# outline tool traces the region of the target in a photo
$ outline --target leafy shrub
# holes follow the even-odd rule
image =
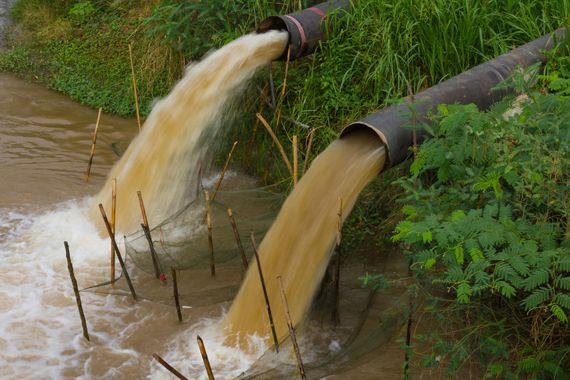
[[[520,77],[509,83],[524,87],[525,97],[503,101],[487,113],[479,112],[474,105],[440,105],[433,127],[425,127],[431,137],[420,148],[411,167],[411,175],[398,181],[406,193],[405,220],[398,224],[393,240],[407,244],[415,271],[431,274],[435,283],[443,285],[453,292],[457,303],[466,305],[483,302],[496,305],[520,324],[518,344],[529,338],[518,350],[518,365],[512,376],[547,374],[552,367],[552,357],[558,357],[558,374],[570,360],[564,356],[569,349],[570,283],[570,200],[568,186],[570,179],[570,98],[564,95],[569,88],[563,72],[554,72],[543,78],[551,89],[557,89],[557,93],[543,94],[529,87]]]

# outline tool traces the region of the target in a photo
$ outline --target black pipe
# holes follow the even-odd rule
[[[546,58],[542,52],[553,48],[556,41],[563,41],[566,37],[566,29],[562,28],[487,62],[477,66],[454,77],[417,94],[412,102],[410,97],[405,98],[404,103],[399,105],[391,106],[348,125],[341,132],[341,138],[352,131],[362,128],[370,128],[377,134],[386,146],[388,153],[388,168],[404,161],[409,156],[409,148],[413,143],[412,130],[402,127],[410,124],[411,110],[413,110],[415,120],[418,124],[429,122],[427,115],[431,112],[435,112],[439,104],[476,104],[481,110],[485,110],[508,94],[514,92],[513,88],[498,91],[493,89],[501,82],[511,75],[517,67],[526,68],[535,64],[545,62]],[[423,131],[417,131],[417,143],[421,142],[424,136]]]
[[[263,33],[272,30],[283,30],[289,33],[289,45],[291,48],[290,61],[313,53],[317,47],[319,42],[326,38],[325,22],[322,22],[332,13],[337,11],[338,15],[343,15],[344,9],[348,8],[350,4],[349,0],[331,0],[300,11],[286,15],[272,16],[262,21],[257,28],[257,33]],[[287,50],[285,50],[278,60],[285,60],[287,57]]]

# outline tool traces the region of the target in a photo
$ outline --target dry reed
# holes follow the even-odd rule
[[[96,123],[95,130],[94,130],[92,142],[90,156],[88,163],[88,166],[86,171],[85,180],[87,182],[89,182],[91,168],[95,152],[96,146],[97,135],[101,117],[102,112],[102,108],[99,108]]]
[[[271,127],[262,115],[258,113],[256,113],[257,118],[260,120],[270,135],[272,139],[277,146],[282,158],[286,165],[291,175],[293,175],[293,169],[283,147],[277,138],[277,137],[274,133]]]
[[[214,191],[211,198],[211,201],[214,201],[216,197],[218,191],[224,178],[225,174],[227,170],[232,157],[234,151],[239,141],[235,141],[232,146],[229,153],[223,168],[217,181],[215,185]]]
[[[142,128],[141,125],[139,106],[138,102],[137,87],[136,83],[134,67],[133,60],[132,47],[130,43],[129,42],[128,48],[129,46],[129,53],[131,70],[132,78],[133,88],[135,103],[137,122],[138,127],[140,132]]]
[[[293,185],[296,186],[298,181],[298,139],[296,135],[294,135],[292,139],[293,157]]]
[[[309,156],[310,156],[313,139],[315,130],[315,128],[312,128],[310,132],[309,132],[307,145],[304,162],[303,167],[302,174],[303,176],[308,168]]]

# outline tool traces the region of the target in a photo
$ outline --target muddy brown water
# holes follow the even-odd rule
[[[185,274],[192,277],[191,282],[182,280],[183,305],[191,306],[197,287],[202,288],[200,306],[183,309],[184,323],[179,324],[171,304],[144,299],[134,304],[126,293],[121,294],[121,282],[113,292],[100,289],[81,292],[92,338],[91,344],[83,341],[63,256],[62,240],[69,240],[80,286],[87,287],[104,281],[108,276],[108,240],[98,238],[95,227],[86,222],[90,197],[97,192],[110,168],[137,132],[136,122],[106,115],[102,117],[91,183],[85,184],[84,177],[97,111],[78,105],[65,97],[37,85],[25,82],[8,75],[0,75],[0,177],[0,278],[0,373],[2,378],[145,378],[151,373],[158,378],[165,376],[164,371],[151,365],[151,354],[156,352],[167,357],[173,346],[181,345],[180,352],[192,349],[193,339],[189,331],[196,333],[195,323],[201,328],[197,331],[208,337],[209,329],[218,319],[228,309],[242,279],[238,263],[221,268],[217,280],[210,280],[207,268]],[[347,362],[342,368],[319,370],[325,373],[338,372],[333,378],[352,378],[353,371],[363,378],[399,378],[400,353],[390,355],[394,376],[374,374],[369,365],[356,360],[354,366]],[[251,357],[241,357],[235,352],[216,353],[220,348],[211,342],[212,357],[221,378],[229,378],[237,372],[235,366],[225,372],[223,362],[237,356],[244,372],[256,359]],[[343,274],[345,294],[340,303],[351,304],[350,289],[359,289],[358,275],[374,267],[353,263],[352,269]],[[160,289],[168,300],[169,288],[153,283],[146,273],[138,273],[133,267],[135,284],[143,295]],[[347,324],[345,331],[338,337],[349,336],[359,316],[345,312],[342,318]],[[187,341],[177,342],[177,336],[189,335]],[[386,371],[386,363],[377,368]]]

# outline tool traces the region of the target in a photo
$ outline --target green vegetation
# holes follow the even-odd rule
[[[401,214],[390,209],[403,187],[406,193],[405,220],[399,224],[394,238],[406,248],[425,292],[436,286],[450,291],[450,296],[431,296],[427,310],[444,323],[455,320],[456,334],[437,333],[417,338],[428,342],[434,353],[423,358],[424,366],[447,366],[451,374],[470,360],[488,364],[482,371],[487,377],[524,378],[569,378],[570,249],[568,195],[570,63],[567,54],[553,61],[536,87],[518,78],[515,85],[531,99],[521,104],[521,113],[505,121],[502,115],[513,99],[506,100],[487,113],[480,113],[472,106],[443,106],[429,131],[433,138],[421,147],[408,175],[400,179],[406,167],[388,171],[366,190],[345,227],[343,246],[356,246],[361,240],[379,246],[388,244],[386,239]],[[408,82],[417,92],[568,23],[570,0],[354,0],[352,10],[341,19],[333,19],[328,39],[313,56],[290,63],[285,97],[278,97],[284,82],[285,63],[271,64],[278,96],[276,108],[267,106],[268,70],[262,70],[240,100],[241,113],[224,133],[226,146],[215,147],[223,158],[234,140],[240,141],[234,160],[267,182],[290,187],[290,177],[270,139],[253,115],[259,110],[273,126],[287,150],[293,135],[299,135],[300,151],[305,152],[310,128],[316,128],[310,161],[334,139],[343,126],[407,94]],[[268,0],[204,1],[153,0],[149,1],[121,0],[19,0],[12,11],[16,23],[8,36],[13,49],[0,54],[0,70],[37,80],[83,103],[122,115],[135,114],[127,44],[132,44],[142,115],[148,115],[154,98],[166,95],[174,82],[180,78],[187,63],[253,29],[258,22],[269,15],[296,10],[320,1],[273,2]],[[380,288],[382,277],[370,276],[365,281]],[[283,116],[277,125],[278,109]]]
[[[450,371],[456,370],[476,355],[485,366],[482,370],[487,377],[548,379],[570,377],[570,324],[570,201],[568,187],[570,180],[570,99],[567,95],[570,88],[570,58],[564,55],[552,62],[537,88],[526,81],[537,78],[537,66],[507,83],[526,96],[523,100],[506,99],[487,113],[479,112],[475,106],[441,106],[432,126],[425,128],[431,136],[420,148],[407,176],[397,181],[405,191],[403,212],[407,217],[397,225],[393,241],[404,243],[416,273],[432,284],[443,287],[455,298],[439,297],[429,310],[443,319],[449,328],[449,315],[460,321],[461,338],[450,341],[437,333],[423,338],[433,345],[432,355],[423,359],[426,366],[436,366],[446,362]],[[520,109],[507,117],[512,108]]]

